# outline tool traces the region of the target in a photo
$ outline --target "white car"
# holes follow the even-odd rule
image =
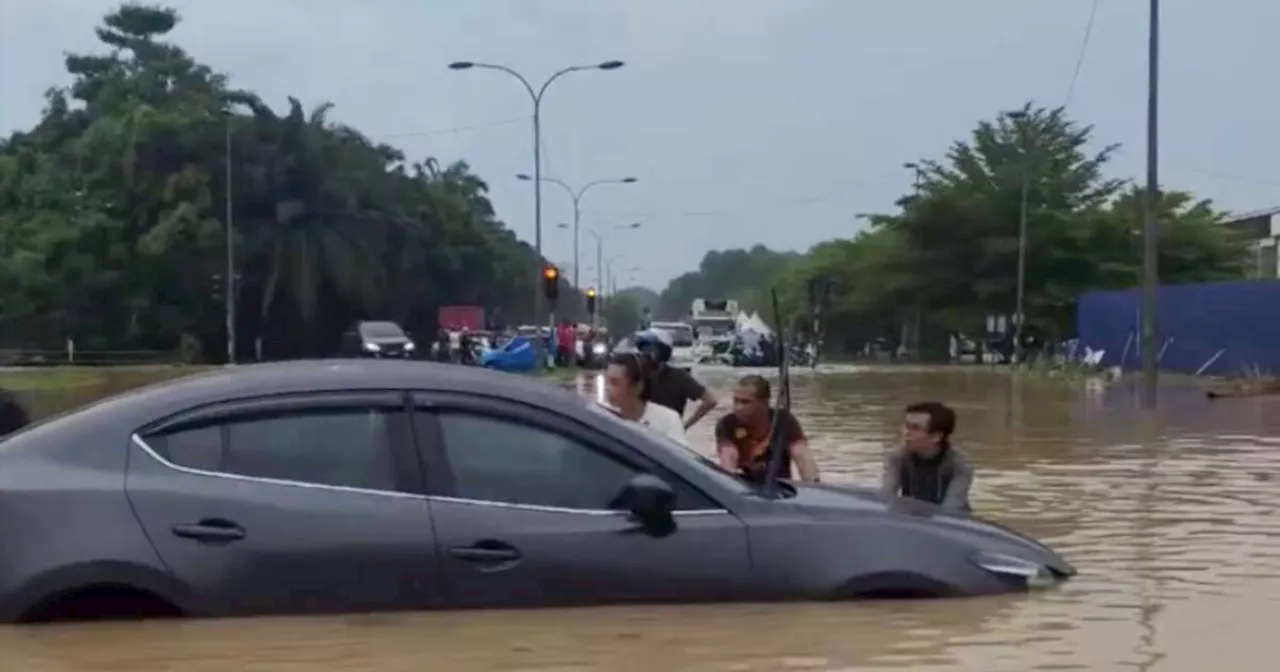
[[[650,324],[650,329],[659,329],[667,332],[672,337],[672,354],[670,365],[687,369],[693,366],[698,360],[698,354],[696,350],[696,339],[693,327],[687,323],[675,322],[654,322]]]

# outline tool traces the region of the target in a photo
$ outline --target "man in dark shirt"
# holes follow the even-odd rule
[[[956,426],[956,416],[953,410],[939,402],[923,402],[910,405],[906,408],[902,426],[902,446],[892,452],[886,457],[882,479],[882,493],[887,498],[899,496],[935,503],[947,510],[965,512],[970,511],[969,492],[973,479],[973,470],[966,455],[949,443]]]
[[[756,482],[763,482],[767,474],[771,431],[776,416],[778,436],[784,448],[779,476],[790,480],[794,461],[804,482],[816,483],[819,479],[818,469],[808,448],[807,439],[799,422],[788,410],[772,408],[770,404],[771,394],[769,382],[759,375],[747,375],[740,380],[733,394],[734,411],[720,419],[715,428],[718,461],[725,470]]]
[[[647,382],[642,398],[673,410],[682,418],[686,430],[706,416],[717,404],[716,398],[686,370],[670,366],[673,339],[669,333],[660,329],[650,329],[636,336],[636,347],[649,358],[650,366]],[[688,401],[697,401],[698,405],[686,420],[684,413]]]

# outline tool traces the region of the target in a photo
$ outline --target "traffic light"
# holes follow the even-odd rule
[[[588,314],[594,315],[596,311],[596,301],[597,295],[594,289],[588,288],[585,293],[586,299],[586,303]]]
[[[553,305],[558,298],[559,280],[559,270],[554,266],[547,265],[543,270],[542,274],[544,285],[544,294],[548,301]]]

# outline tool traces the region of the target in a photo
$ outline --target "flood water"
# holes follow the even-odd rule
[[[372,672],[516,670],[551,672],[686,670],[736,672],[789,670],[930,671],[1131,670],[1178,672],[1275,670],[1274,654],[1268,643],[1280,610],[1280,517],[1280,398],[1207,401],[1196,387],[1167,387],[1158,416],[1143,420],[1135,391],[1122,384],[1106,388],[1013,378],[981,369],[922,370],[895,368],[795,374],[794,407],[805,426],[828,481],[875,485],[880,455],[896,434],[901,408],[910,401],[933,397],[951,402],[961,415],[957,442],[971,451],[980,470],[973,502],[981,514],[1039,537],[1065,554],[1081,571],[1076,580],[1047,593],[991,599],[767,606],[630,608],[61,626],[0,629],[0,669],[45,672],[98,670],[294,672],[323,670]],[[697,371],[723,398],[741,371]],[[712,422],[704,421],[693,432],[696,446],[710,453]],[[56,399],[32,399],[47,410]],[[578,387],[592,394],[589,379]]]

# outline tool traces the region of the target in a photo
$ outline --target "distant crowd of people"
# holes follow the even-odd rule
[[[672,343],[670,335],[657,329],[644,331],[636,337],[637,352],[612,355],[605,371],[606,399],[620,417],[643,425],[688,448],[686,431],[716,408],[718,399],[687,370],[670,366]],[[768,476],[771,448],[775,443],[781,451],[778,475],[786,480],[798,476],[803,483],[820,483],[820,473],[801,423],[789,410],[773,407],[771,384],[763,377],[755,374],[742,377],[733,390],[731,411],[718,418],[715,429],[717,462],[723,470],[753,482],[763,482]],[[950,442],[956,427],[956,413],[941,402],[919,402],[905,407],[899,445],[885,456],[881,473],[881,489],[886,498],[901,497],[934,503],[946,510],[969,512],[969,493],[974,473],[967,456]],[[684,414],[689,402],[696,404],[691,414]]]

